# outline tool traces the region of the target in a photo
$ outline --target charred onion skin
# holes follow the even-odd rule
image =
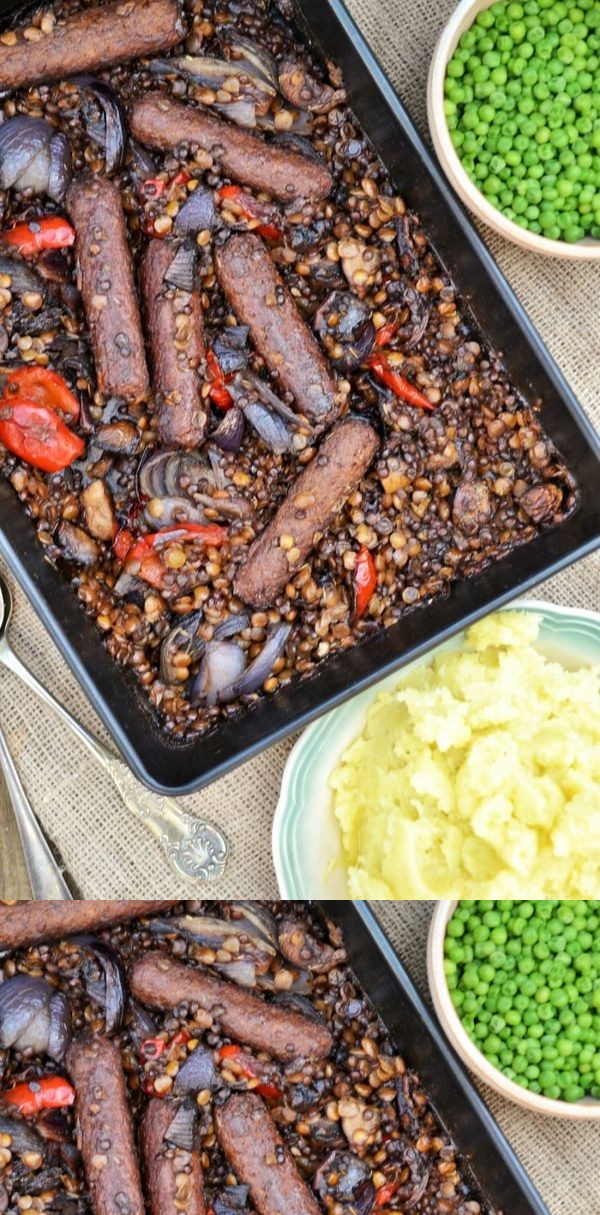
[[[332,176],[325,162],[320,166],[305,156],[270,144],[252,133],[157,92],[150,93],[134,105],[130,113],[130,127],[133,134],[141,143],[166,151],[172,150],[184,142],[199,146],[213,157],[213,161],[232,179],[284,202],[292,202],[297,199],[315,200],[328,196],[332,186]]]
[[[0,950],[7,950],[27,947],[41,942],[64,939],[77,933],[98,931],[108,926],[170,909],[174,905],[174,901],[144,900],[136,901],[116,900],[108,901],[78,900],[71,903],[59,901],[27,901],[0,907]]]
[[[172,1008],[184,1001],[197,1004],[211,1014],[233,1040],[269,1053],[273,1057],[288,1062],[298,1058],[312,1059],[326,1057],[332,1046],[331,1034],[325,1025],[319,1028],[297,1013],[272,1005],[250,992],[218,979],[194,967],[180,963],[159,952],[150,952],[134,965],[130,973],[130,988],[135,997],[142,1003],[155,1008]]]
[[[202,401],[199,389],[199,371],[205,352],[201,303],[198,291],[187,292],[171,285],[165,279],[176,253],[177,245],[153,239],[148,245],[141,264],[141,289],[153,370],[153,384],[158,421],[159,441],[165,445],[193,448],[203,444],[208,423],[208,410]]]
[[[313,335],[300,315],[294,301],[277,270],[263,241],[254,234],[235,234],[216,252],[215,261],[219,282],[238,319],[249,326],[252,341],[282,388],[293,396],[297,410],[308,418],[313,425],[323,429],[332,423],[337,411],[336,385],[326,360],[319,348]]]
[[[326,437],[313,460],[299,476],[284,502],[264,530],[253,543],[235,581],[235,591],[243,601],[256,607],[269,606],[306,559],[315,542],[315,537],[326,530],[341,507],[367,470],[374,458],[379,445],[379,436],[371,425],[359,419],[349,418],[338,423]]]
[[[3,89],[16,89],[48,80],[62,79],[76,72],[90,71],[170,48],[181,40],[184,33],[178,0],[117,0],[108,4],[99,4],[58,24],[38,42],[32,42],[18,37],[14,45],[0,44],[0,78]]]
[[[120,193],[116,185],[106,179],[83,177],[72,183],[67,195],[67,207],[76,231],[76,248],[84,306],[95,358],[98,386],[103,395],[118,397],[128,402],[147,400],[149,393],[149,382],[133,265]]]
[[[275,1127],[264,1102],[253,1093],[233,1094],[214,1114],[219,1141],[238,1179],[248,1185],[253,1204],[259,1215],[321,1215],[319,1204],[298,1171],[297,1166]]]
[[[119,1048],[105,1037],[79,1039],[72,1044],[67,1054],[67,1065],[76,1093],[76,1106],[81,1138],[81,1147],[85,1172],[95,1215],[145,1215],[145,1211],[124,1073]]]
[[[166,1215],[177,1210],[185,1215],[205,1215],[202,1168],[199,1149],[188,1151],[169,1145],[168,1131],[177,1111],[178,1103],[154,1098],[148,1104],[141,1124],[141,1142],[146,1188],[149,1201],[150,1215]],[[178,1179],[182,1176],[188,1178],[185,1187]]]

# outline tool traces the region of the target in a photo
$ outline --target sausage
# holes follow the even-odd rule
[[[245,562],[237,574],[234,584],[235,593],[247,603],[257,607],[272,607],[276,598],[303,563],[320,535],[325,532],[343,504],[355,488],[373,460],[379,443],[377,432],[371,425],[357,418],[348,418],[336,424],[324,440],[317,454],[296,480],[283,503],[265,528],[251,545]]]
[[[67,1052],[67,1068],[76,1092],[76,1110],[80,1128],[81,1152],[94,1215],[144,1215],[144,1205],[125,1079],[119,1050],[113,1042],[101,1037],[75,1040]]]
[[[77,72],[91,71],[170,48],[182,39],[185,33],[177,0],[117,0],[79,13],[57,23],[51,31],[35,42],[24,39],[22,30],[13,31],[17,40],[12,46],[0,41],[0,80],[2,89],[15,89],[49,80],[65,78]]]
[[[249,326],[253,343],[284,390],[293,395],[297,409],[321,429],[332,422],[336,411],[336,385],[325,358],[313,335],[304,322],[265,245],[258,236],[249,233],[233,235],[215,254],[215,264],[220,285],[240,321]]]
[[[333,178],[326,164],[297,152],[268,143],[259,136],[197,108],[173,100],[158,92],[151,92],[133,106],[130,115],[130,127],[133,135],[141,142],[168,152],[184,143],[197,146],[209,153],[228,177],[285,202],[298,199],[315,200],[327,196],[332,188]]]
[[[332,1047],[332,1037],[327,1027],[313,1023],[300,1013],[268,1003],[252,993],[154,950],[133,964],[130,974],[130,988],[133,995],[143,1003],[156,1008],[170,1010],[182,1002],[198,1005],[215,1019],[229,1037],[253,1048],[266,1051],[274,1058],[285,1061],[326,1057]]]
[[[239,1181],[249,1186],[250,1197],[258,1215],[322,1215],[318,1202],[301,1176],[293,1158],[278,1132],[263,1101],[254,1093],[238,1093],[230,1097],[225,1104],[215,1109],[214,1116],[219,1141]]]
[[[134,918],[168,910],[174,905],[174,901],[124,900],[100,901],[24,901],[8,906],[0,906],[0,950],[23,948],[35,944],[65,938],[81,932],[93,932]]]
[[[107,397],[115,396],[130,401],[137,401],[149,396],[149,383],[141,324],[135,286],[133,266],[128,243],[126,224],[118,188],[109,180],[97,178],[79,178],[70,187],[67,197],[67,206],[76,231],[76,248],[84,307],[93,348],[99,389]]]
[[[190,1152],[169,1144],[167,1133],[176,1113],[177,1103],[154,1098],[149,1102],[141,1124],[141,1144],[144,1166],[145,1181],[150,1215],[204,1215],[205,1209],[202,1169],[199,1150],[195,1149]]]
[[[177,249],[172,244],[157,239],[150,242],[142,261],[141,272],[141,287],[153,366],[153,387],[158,416],[158,430],[161,443],[191,448],[203,443],[208,422],[208,408],[203,405],[199,390],[198,370],[204,356],[202,307],[199,293],[181,290],[164,281]]]

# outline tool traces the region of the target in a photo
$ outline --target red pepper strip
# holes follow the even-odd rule
[[[395,1180],[387,1183],[380,1187],[376,1194],[375,1201],[375,1206],[380,1207],[385,1206],[394,1195],[398,1189],[400,1184],[399,1180]]]
[[[149,1060],[158,1059],[164,1052],[166,1048],[166,1044],[162,1038],[151,1038],[144,1041],[140,1048],[140,1054],[144,1059]]]
[[[43,250],[52,249],[58,249],[72,246],[75,240],[75,231],[65,218],[55,216],[17,225],[2,235],[2,241],[16,247],[23,256],[33,256]]]
[[[39,1080],[20,1084],[2,1094],[3,1101],[16,1107],[21,1114],[32,1115],[44,1109],[51,1109],[64,1108],[72,1105],[75,1100],[75,1091],[68,1081],[61,1077],[44,1077]]]
[[[385,355],[381,352],[369,355],[366,361],[366,365],[381,382],[399,397],[414,406],[433,411],[434,407],[425,395],[419,391],[411,381],[390,366]]]
[[[159,555],[155,550],[172,541],[199,538],[208,544],[217,545],[223,542],[227,536],[227,530],[215,524],[207,525],[184,522],[138,538],[128,552],[125,561],[125,570],[160,589],[163,585],[166,571]]]
[[[80,405],[76,396],[72,393],[63,377],[51,370],[37,366],[23,366],[10,371],[3,377],[3,397],[7,399],[13,397],[22,397],[57,410],[75,420],[79,417]]]
[[[354,574],[354,590],[355,598],[354,621],[360,619],[366,610],[377,587],[378,578],[374,560],[368,548],[363,545],[359,548]]]
[[[85,443],[68,428],[51,408],[26,399],[14,399],[9,403],[0,401],[0,442],[11,452],[33,466],[48,472],[61,471],[82,455],[85,449]]]
[[[375,346],[378,348],[387,346],[391,340],[395,335],[399,328],[399,321],[390,321],[382,326],[377,332],[375,340]]]
[[[226,384],[226,378],[221,368],[216,356],[212,350],[208,350],[206,358],[208,375],[211,382],[210,397],[213,403],[221,410],[226,411],[232,407],[233,403],[233,398],[225,386]]]
[[[113,548],[115,555],[120,562],[123,563],[134,543],[134,537],[131,531],[125,527],[121,527],[117,532],[113,541]]]
[[[218,195],[220,201],[232,200],[240,209],[244,218],[249,220],[260,219],[263,213],[262,204],[251,195],[244,191],[238,185],[226,185],[219,190]],[[282,229],[269,222],[257,226],[255,231],[265,239],[274,241],[282,239],[283,234]]]
[[[167,183],[160,177],[155,179],[147,179],[142,183],[141,190],[144,197],[149,200],[155,201],[162,197],[167,187]]]
[[[219,1051],[219,1059],[230,1059],[236,1062],[245,1078],[250,1079],[258,1078],[261,1073],[261,1065],[253,1056],[243,1051],[241,1047],[234,1044],[223,1046]],[[267,1100],[280,1100],[283,1095],[280,1089],[272,1082],[266,1082],[259,1085],[253,1090]]]
[[[190,1041],[191,1036],[186,1030],[182,1030],[175,1035],[171,1041],[170,1045],[181,1045],[185,1044]]]

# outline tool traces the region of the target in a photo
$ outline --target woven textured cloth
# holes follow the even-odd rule
[[[600,1123],[578,1123],[531,1114],[507,1101],[488,1088],[481,1086],[481,1093],[508,1139],[548,1206],[551,1215],[600,1215],[600,1190],[597,1161],[600,1150]],[[426,973],[426,940],[434,903],[408,901],[371,904],[374,911],[422,993],[428,993]]]
[[[131,823],[108,779],[82,747],[39,701],[9,673],[0,673],[0,717],[32,802],[50,834],[56,839],[84,897],[121,898],[183,894],[157,844],[135,823]],[[541,259],[493,237],[488,243],[595,424],[600,427],[600,325],[600,266]],[[276,803],[282,770],[291,744],[283,742],[198,795],[182,800],[188,809],[217,821],[233,843],[232,856],[224,879],[211,889],[215,895],[267,896],[277,893],[270,844],[272,814]],[[436,39],[453,6],[452,0],[432,0],[430,4],[404,0],[349,0],[349,7],[422,130],[426,130],[425,87],[428,66]],[[99,721],[55,647],[18,590],[12,638],[18,653],[76,716],[104,738]],[[600,596],[600,558],[597,554],[554,578],[538,592],[554,602],[597,609]]]

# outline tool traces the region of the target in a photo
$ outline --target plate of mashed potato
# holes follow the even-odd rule
[[[526,599],[471,626],[457,637],[321,718],[304,732],[289,756],[274,822],[273,850],[280,891],[284,897],[420,898],[596,897],[600,885],[600,615]]]

